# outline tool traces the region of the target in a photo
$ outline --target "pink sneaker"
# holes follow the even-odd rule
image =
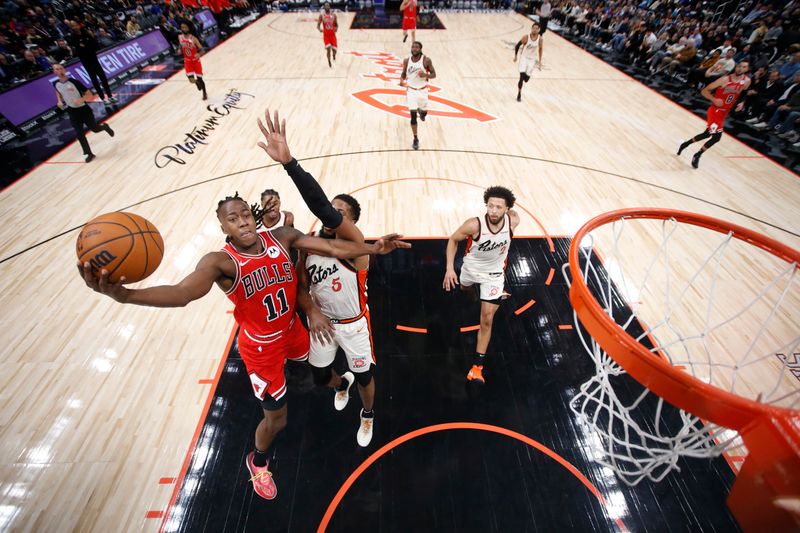
[[[254,490],[259,496],[270,501],[275,498],[277,494],[277,488],[272,477],[272,473],[268,470],[269,462],[263,467],[259,467],[254,464],[254,452],[250,452],[247,457],[246,461],[247,467],[251,475],[250,481],[252,481]]]

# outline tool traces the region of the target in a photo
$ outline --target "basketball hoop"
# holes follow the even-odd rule
[[[573,237],[564,274],[570,287],[576,329],[585,348],[595,364],[596,374],[580,388],[571,403],[572,410],[597,435],[598,461],[613,470],[626,484],[634,485],[646,478],[657,482],[676,469],[682,457],[708,458],[717,456],[740,440],[725,427],[738,432],[749,453],[727,500],[740,525],[747,530],[786,529],[799,527],[798,517],[775,506],[775,500],[800,499],[800,252],[751,230],[707,216],[667,209],[635,208],[609,212],[591,219]]]

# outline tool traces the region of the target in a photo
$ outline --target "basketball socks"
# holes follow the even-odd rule
[[[270,457],[270,453],[272,446],[268,450],[263,452],[254,447],[254,457],[253,461],[254,465],[258,467],[262,467],[266,466],[267,462]]]
[[[364,409],[362,409],[361,413],[361,417],[364,418],[374,418],[374,410],[370,410],[368,411]]]
[[[198,76],[196,83],[198,90],[202,91],[203,96],[203,100],[207,100],[207,96],[206,87],[203,78],[199,77]]]
[[[483,354],[476,352],[473,359],[473,363],[474,365],[483,366],[485,361],[485,354]]]

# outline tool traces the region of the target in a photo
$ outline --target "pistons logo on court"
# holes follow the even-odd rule
[[[271,258],[273,259],[277,257],[280,253],[280,252],[278,248],[274,246],[270,246],[267,250],[267,255]]]
[[[353,97],[381,111],[404,118],[410,117],[406,101],[406,89],[398,87],[396,88],[378,87],[352,93]],[[430,94],[428,98],[431,103],[428,115],[448,118],[474,120],[482,123],[494,121],[499,118],[456,101],[431,95],[443,89],[429,83],[427,87]],[[386,52],[348,52],[355,56],[364,58],[379,66],[381,70],[377,73],[361,75],[365,78],[373,78],[386,82],[399,83],[403,68],[403,61],[394,55]]]

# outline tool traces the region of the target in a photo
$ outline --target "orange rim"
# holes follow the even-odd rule
[[[800,252],[773,239],[746,228],[721,220],[703,215],[683,211],[657,208],[629,208],[605,213],[593,218],[581,227],[572,239],[569,252],[569,265],[572,282],[570,289],[570,300],[581,323],[589,333],[612,358],[635,379],[654,393],[674,405],[701,418],[732,429],[740,430],[758,416],[767,415],[783,418],[798,415],[795,410],[758,403],[703,382],[653,354],[633,338],[607,314],[592,294],[582,277],[579,259],[580,242],[591,231],[601,226],[620,219],[670,219],[726,234],[730,232],[735,238],[757,247],[787,262],[800,264]]]

